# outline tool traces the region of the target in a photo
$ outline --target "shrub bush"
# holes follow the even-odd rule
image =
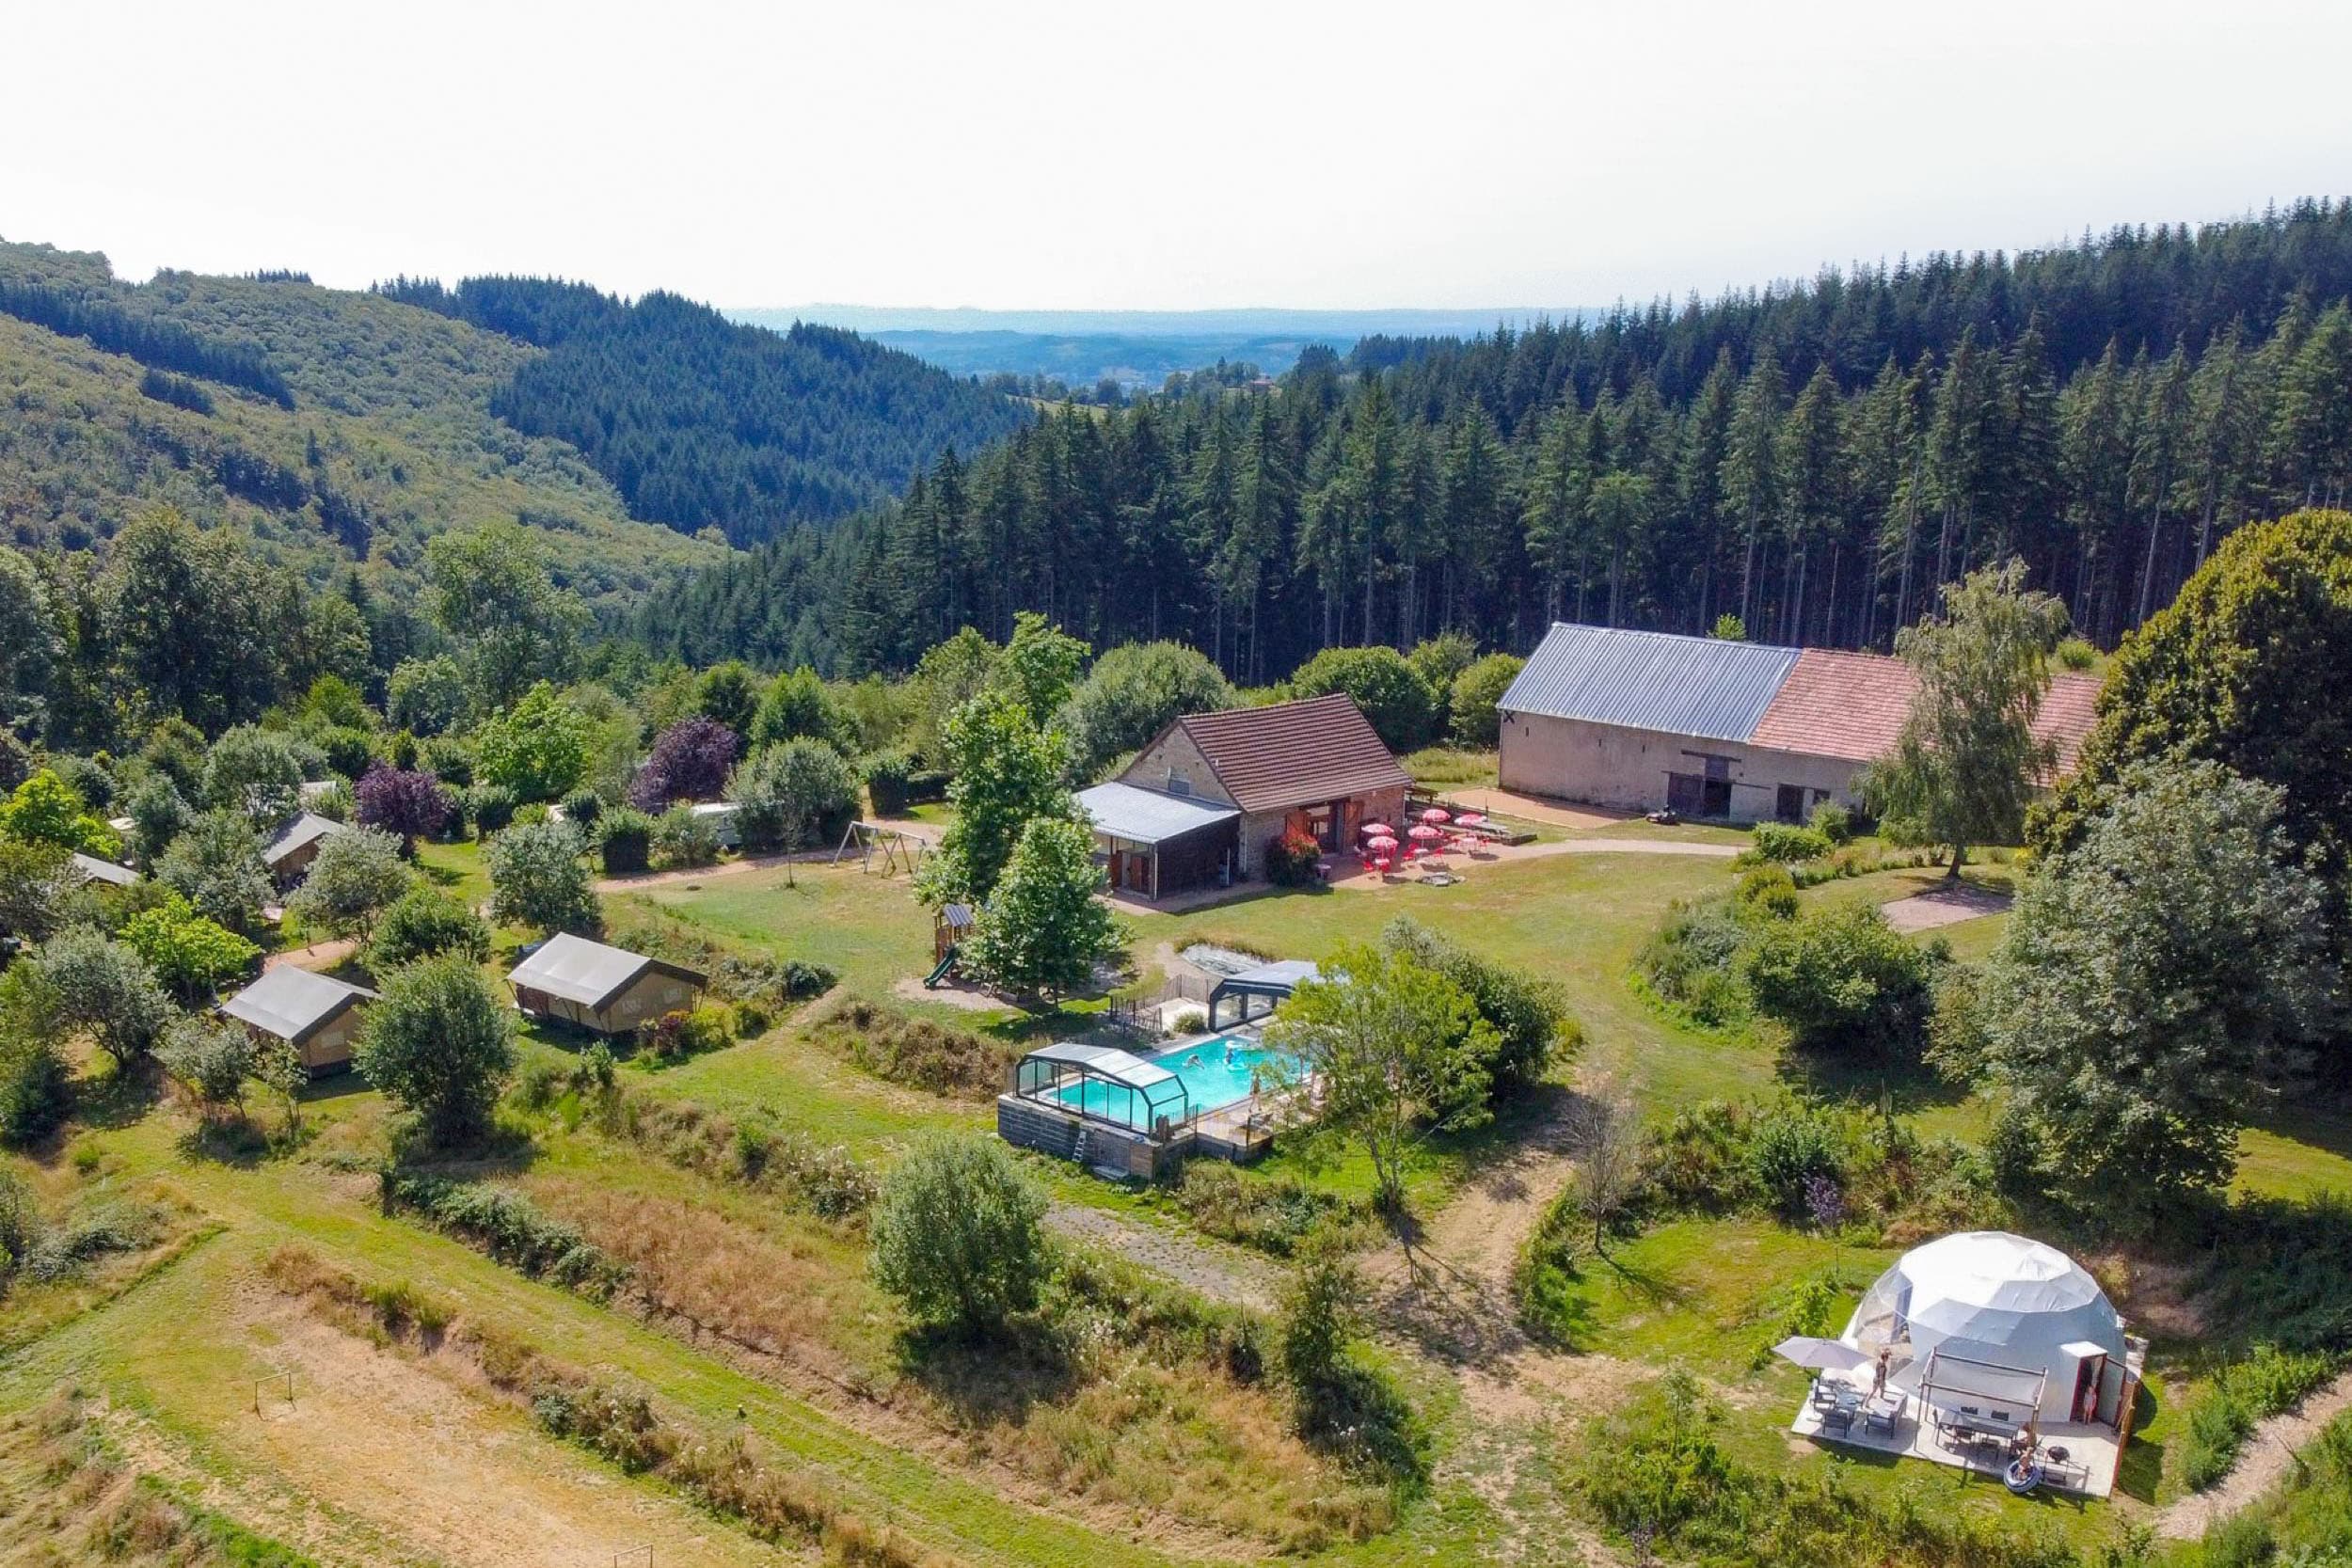
[[[632,808],[616,808],[602,814],[595,828],[602,870],[609,876],[633,875],[648,870],[654,833],[654,819]]]
[[[410,888],[387,909],[371,934],[365,951],[365,961],[377,974],[444,953],[460,953],[478,964],[487,958],[491,939],[487,926],[461,901],[435,888],[421,885]]]
[[[1819,1177],[1837,1180],[1842,1177],[1837,1135],[1827,1119],[1797,1107],[1772,1111],[1754,1122],[1749,1137],[1748,1156],[1756,1186],[1763,1201],[1786,1219],[1796,1219],[1804,1213],[1807,1181]]]
[[[1377,1222],[1369,1204],[1361,1199],[1349,1199],[1287,1174],[1269,1177],[1244,1172],[1227,1162],[1202,1159],[1187,1162],[1174,1194],[1177,1204],[1195,1226],[1209,1234],[1281,1257],[1291,1257],[1311,1237],[1327,1230],[1351,1239],[1369,1235]]]
[[[665,811],[654,823],[652,844],[656,863],[666,870],[704,866],[716,863],[720,852],[718,830],[709,818],[682,804]]]
[[[1751,936],[1751,929],[1728,902],[1710,900],[1694,904],[1674,903],[1660,929],[1645,942],[1635,964],[1657,995],[1703,1028],[1727,1028],[1747,1021],[1752,1004],[1737,963]]]
[[[1809,829],[1819,833],[1834,847],[1847,845],[1855,835],[1854,816],[1850,807],[1834,800],[1825,800],[1814,808],[1808,822]]]
[[[513,821],[516,806],[516,798],[512,790],[501,784],[485,784],[469,787],[465,798],[466,815],[473,825],[478,839],[485,839],[509,826]]]
[[[974,1134],[937,1137],[912,1149],[884,1180],[872,1223],[874,1275],[883,1289],[899,1299],[913,1323],[971,1338],[1000,1331],[1010,1317],[1035,1306],[1050,1256],[1041,1224],[1047,1201],[999,1142]]]
[[[915,1018],[898,1008],[850,997],[828,1006],[810,1022],[810,1037],[877,1077],[943,1096],[985,1101],[1004,1091],[1018,1047],[945,1023]]]
[[[1761,919],[1787,920],[1795,918],[1801,908],[1797,888],[1788,869],[1777,863],[1752,867],[1742,874],[1732,895],[1735,909],[1742,914]]]
[[[1829,854],[1834,847],[1828,836],[1817,829],[1776,822],[1760,822],[1753,829],[1752,843],[1745,855],[1756,860],[1786,864],[1817,860]]]
[[[912,758],[904,751],[891,750],[873,753],[863,760],[860,768],[873,812],[880,816],[902,816],[910,803],[910,783],[914,770]]]
[[[2096,648],[2087,641],[2078,637],[2069,637],[2059,641],[2054,652],[2055,660],[2064,669],[2076,672],[2089,671],[2096,665],[2098,657]]]
[[[1278,886],[1299,886],[1311,884],[1317,880],[1323,849],[1311,836],[1300,832],[1287,831],[1269,841],[1265,848],[1264,860],[1267,880]]]
[[[661,1015],[645,1033],[646,1047],[651,1055],[665,1061],[681,1060],[706,1052],[723,1048],[732,1041],[732,1019],[725,1008],[706,1004],[688,1010],[676,1010]]]
[[[416,1210],[437,1227],[469,1240],[498,1260],[532,1276],[543,1277],[601,1299],[627,1278],[627,1267],[609,1257],[571,1227],[549,1216],[521,1194],[499,1185],[457,1181],[423,1173],[386,1171],[386,1196],[393,1205]]]
[[[564,817],[585,830],[592,830],[603,813],[603,800],[593,788],[582,788],[574,791],[565,797],[562,803]]]
[[[1873,906],[1856,905],[1782,924],[1760,936],[1743,967],[1757,1009],[1788,1025],[1802,1048],[1871,1056],[1883,1061],[1916,1060],[1923,1052],[1927,1024],[1933,1011],[1935,973],[1942,959],[1938,949],[1924,948],[1894,930]]]

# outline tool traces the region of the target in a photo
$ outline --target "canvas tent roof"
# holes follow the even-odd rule
[[[559,933],[543,943],[508,974],[511,986],[533,990],[592,1008],[600,1007],[650,968],[661,968],[701,984],[706,976],[682,967],[568,933]]]
[[[86,880],[98,881],[119,886],[129,886],[138,881],[138,875],[133,868],[77,851],[71,855],[71,863],[76,874]]]
[[[1215,801],[1184,798],[1116,781],[1095,785],[1077,794],[1077,803],[1100,832],[1133,843],[1155,845],[1239,817],[1238,810]]]
[[[374,999],[376,992],[288,964],[266,969],[259,978],[221,1005],[221,1013],[276,1037],[297,1044],[329,1022],[353,1001]]]
[[[345,831],[342,823],[305,811],[298,814],[271,839],[262,851],[263,863],[273,865],[302,847],[332,834]]]
[[[2087,1346],[2119,1359],[2126,1354],[2122,1321],[2096,1280],[2066,1255],[2042,1243],[2006,1232],[1973,1231],[1946,1236],[1907,1252],[1867,1291],[1841,1338],[1874,1357],[1883,1349],[1921,1363],[1941,1348],[1948,1355],[2031,1373],[2047,1372],[2070,1379]]]

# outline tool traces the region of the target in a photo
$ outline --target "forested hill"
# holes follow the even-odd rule
[[[464,280],[454,289],[403,278],[378,287],[385,295],[530,341],[548,351],[521,367],[492,402],[495,412],[526,434],[556,437],[579,449],[619,488],[634,515],[691,531],[714,526],[738,545],[758,544],[799,523],[828,520],[896,492],[948,446],[970,450],[1008,436],[1025,420],[1024,405],[838,328],[796,324],[784,333],[729,322],[714,309],[660,292],[630,305],[577,283],[496,277]]]
[[[564,582],[593,602],[616,604],[680,567],[717,557],[714,546],[631,518],[620,494],[571,446],[517,431],[491,411],[494,400],[541,352],[524,342],[365,293],[319,288],[292,274],[220,278],[169,271],[140,286],[115,278],[103,255],[0,243],[0,539],[26,548],[99,549],[133,517],[160,503],[206,527],[234,525],[251,538],[253,552],[321,582],[358,563],[394,591],[413,581],[425,539],[452,527],[505,518],[563,537],[555,561]]]
[[[1164,636],[1196,642],[1241,681],[1275,680],[1324,645],[1411,641],[1454,627],[1490,646],[1524,650],[1554,616],[1694,632],[1736,616],[1748,635],[1783,641],[1880,647],[1970,567],[2018,554],[2091,638],[2110,643],[2161,605],[2222,534],[2249,517],[2345,495],[2352,480],[2352,204],[2320,200],[2238,223],[2118,231],[2046,253],[1959,257],[1467,340],[1369,340],[1347,361],[1312,352],[1270,392],[1211,383],[1107,416],[1067,410],[966,463],[946,457],[904,499],[824,534],[806,530],[657,594],[635,623],[646,641],[691,657],[815,662],[841,672],[899,667],[963,623],[1002,637],[1017,609],[1042,610],[1098,645]]]

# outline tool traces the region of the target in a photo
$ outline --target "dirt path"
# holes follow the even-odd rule
[[[1491,786],[1442,790],[1438,792],[1448,801],[1489,814],[1497,814],[1542,825],[1587,831],[1627,820],[1634,814],[1582,806]]]
[[[2336,1418],[2352,1409],[2352,1371],[2347,1371],[2308,1397],[2299,1407],[2265,1419],[2249,1437],[2230,1473],[2214,1488],[2175,1500],[2158,1513],[2154,1523],[2158,1535],[2169,1539],[2192,1539],[2201,1536],[2211,1524],[2260,1499],[2286,1479],[2294,1467],[2295,1455]]]
[[[833,849],[801,851],[788,854],[740,858],[717,862],[710,865],[598,879],[593,885],[598,894],[618,894],[702,881],[751,872],[781,867],[789,863],[803,865],[833,863]]]
[[[1474,1418],[1440,1470],[1481,1493],[1507,1524],[1502,1561],[1549,1561],[1552,1544],[1565,1536],[1586,1563],[1616,1563],[1620,1557],[1569,1513],[1548,1471],[1523,1472],[1528,1458],[1553,1450],[1565,1436],[1564,1423],[1615,1406],[1651,1374],[1643,1367],[1598,1354],[1568,1354],[1538,1344],[1522,1329],[1512,1291],[1513,1274],[1522,1246],[1550,1204],[1573,1178],[1572,1100],[1565,1100],[1528,1132],[1509,1158],[1482,1172],[1436,1215],[1410,1247],[1394,1243],[1366,1260],[1375,1320],[1385,1339],[1452,1372]]]
[[[1265,1311],[1273,1308],[1279,1295],[1279,1273],[1275,1264],[1245,1252],[1082,1205],[1056,1203],[1045,1217],[1048,1227],[1064,1237],[1099,1247],[1223,1304]]]
[[[229,1316],[236,1332],[262,1348],[270,1365],[294,1379],[294,1400],[273,1388],[253,1396],[258,1406],[222,1423],[221,1432],[264,1473],[283,1479],[288,1490],[224,1482],[217,1466],[197,1465],[163,1432],[122,1410],[110,1413],[104,1427],[140,1468],[191,1484],[201,1500],[330,1562],[434,1561],[456,1568],[607,1568],[627,1554],[653,1549],[656,1561],[746,1565],[778,1560],[777,1551],[724,1528],[687,1504],[622,1480],[589,1457],[539,1435],[526,1418],[490,1406],[450,1379],[324,1323],[276,1292],[255,1286],[239,1290]]]
[[[893,982],[893,994],[907,1001],[935,1004],[978,1013],[998,1013],[1015,1010],[1016,1005],[968,984],[953,980],[946,981],[935,988],[927,988],[920,977],[906,974]]]
[[[321,972],[331,970],[354,955],[360,944],[354,939],[342,939],[316,942],[303,948],[272,953],[263,958],[262,966],[264,970],[288,965]]]

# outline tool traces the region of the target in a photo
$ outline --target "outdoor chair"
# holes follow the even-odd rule
[[[1808,1402],[1818,1410],[1824,1410],[1834,1407],[1837,1402],[1836,1389],[1829,1380],[1816,1377],[1812,1385]]]
[[[1882,1432],[1891,1436],[1897,1429],[1899,1412],[1899,1406],[1889,1406],[1877,1402],[1865,1408],[1864,1420],[1866,1431]]]

